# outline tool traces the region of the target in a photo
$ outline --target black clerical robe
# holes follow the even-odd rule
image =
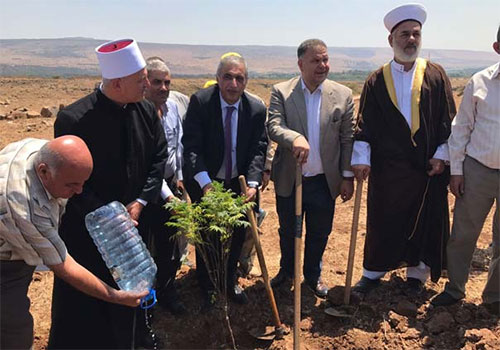
[[[59,232],[74,259],[108,284],[118,288],[85,227],[84,218],[86,214],[103,205],[116,200],[126,205],[138,198],[151,202],[157,200],[160,192],[164,166],[167,155],[167,146],[162,127],[152,104],[146,101],[119,106],[103,94],[99,89],[60,111],[54,126],[56,137],[68,134],[77,135],[85,141],[93,157],[94,167],[91,176],[84,186],[82,193],[69,199]],[[82,293],[55,276],[52,309],[52,324],[48,348],[130,348],[131,342],[134,309],[105,302]]]
[[[422,81],[419,108],[420,126],[412,138],[411,129],[403,116],[391,99],[384,77],[383,67],[372,73],[365,83],[360,100],[360,109],[355,140],[369,142],[371,149],[371,170],[368,185],[367,233],[364,250],[364,268],[374,271],[387,271],[405,266],[417,266],[421,260],[431,268],[431,278],[434,282],[439,279],[444,262],[444,254],[449,231],[447,188],[449,177],[448,168],[440,175],[430,177],[426,174],[430,167],[428,162],[433,156],[438,146],[446,142],[450,133],[451,121],[456,112],[450,83],[443,69],[439,65],[427,62]]]

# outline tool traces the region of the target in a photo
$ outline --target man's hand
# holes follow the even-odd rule
[[[213,190],[213,186],[212,183],[209,183],[205,185],[202,189],[203,195],[204,195],[208,192],[212,190]]]
[[[465,183],[463,175],[451,175],[450,180],[450,190],[456,198],[460,198],[463,196],[465,187],[464,186]]]
[[[267,187],[269,183],[270,179],[270,171],[268,170],[264,170],[262,174],[262,182],[261,191],[264,191]]]
[[[247,186],[247,190],[245,194],[244,194],[246,198],[245,201],[246,202],[248,202],[254,199],[257,192],[257,190],[256,188]]]
[[[304,136],[299,136],[293,141],[292,148],[292,152],[298,163],[303,164],[307,162],[308,155],[309,153],[310,147],[307,141]]]
[[[354,182],[353,180],[343,179],[341,183],[340,190],[340,195],[343,202],[350,200],[352,198],[354,190]]]
[[[361,164],[355,164],[357,165],[352,165],[352,169],[354,173],[356,180],[361,181],[363,181],[367,179],[369,175],[371,167],[369,165]]]
[[[173,195],[168,196],[165,200],[166,203],[171,202],[175,200],[179,200],[178,198]]]
[[[139,202],[136,200],[129,203],[126,207],[126,208],[130,216],[133,221],[135,226],[139,225],[138,224],[138,221],[144,206]]]
[[[443,160],[433,158],[429,160],[429,164],[431,165],[432,168],[426,173],[430,176],[438,175],[440,174],[444,171],[445,167],[445,164]]]
[[[184,185],[183,180],[177,180],[176,183],[176,185],[180,192],[183,193],[185,192],[185,188]]]
[[[131,307],[135,307],[139,306],[140,302],[140,300],[144,297],[149,293],[147,290],[142,292],[134,292],[121,290],[117,290],[113,289],[113,292],[112,299],[114,303],[123,305]]]

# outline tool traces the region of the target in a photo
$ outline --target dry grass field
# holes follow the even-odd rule
[[[423,295],[408,299],[403,290],[404,272],[399,270],[387,274],[381,287],[362,302],[355,302],[352,307],[353,318],[335,318],[324,313],[325,308],[338,300],[344,286],[352,218],[353,204],[352,200],[345,203],[337,200],[334,226],[323,260],[323,279],[331,287],[329,299],[325,301],[316,298],[307,288],[303,288],[301,333],[302,349],[354,349],[358,350],[379,349],[437,349],[441,350],[462,349],[500,349],[500,327],[498,318],[491,316],[481,305],[481,292],[487,277],[490,252],[488,248],[491,241],[491,213],[487,220],[479,241],[465,300],[462,304],[446,308],[432,308],[427,300],[443,289],[446,278],[442,278],[437,284],[427,282]],[[0,149],[10,142],[27,137],[52,138],[54,117],[36,117],[43,106],[55,109],[61,104],[66,105],[90,92],[98,81],[97,78],[51,79],[31,78],[4,78],[0,79]],[[193,268],[183,265],[177,276],[180,294],[189,311],[187,316],[176,318],[158,307],[154,308],[154,328],[165,349],[216,349],[229,348],[222,320],[212,314],[204,315],[199,313],[201,302]],[[270,342],[256,340],[249,335],[250,330],[271,324],[271,315],[262,279],[258,274],[239,280],[249,294],[250,304],[243,306],[230,305],[230,315],[237,344],[240,349],[292,349],[293,335],[289,334],[284,339]],[[50,320],[52,272],[36,272],[30,288],[31,310],[35,320],[35,350],[46,349]],[[263,194],[262,206],[269,214],[263,224],[262,243],[270,275],[274,276],[279,270],[278,218],[275,209],[273,184]],[[293,324],[293,293],[280,291],[275,294],[282,321],[290,328]],[[353,282],[361,277],[366,211],[365,192],[363,198]],[[202,86],[206,79],[174,79],[172,88],[189,95]],[[268,101],[273,80],[252,80],[247,88]],[[404,316],[396,312],[404,302],[416,311],[412,316]],[[465,79],[452,81],[458,103]],[[359,95],[361,81],[347,84]],[[18,118],[4,118],[16,110]],[[453,199],[450,194],[450,215],[453,210]],[[194,262],[194,255],[192,251],[189,257]]]

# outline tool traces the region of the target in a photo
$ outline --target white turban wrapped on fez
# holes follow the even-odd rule
[[[427,16],[425,7],[423,5],[416,3],[411,3],[409,4],[402,5],[393,9],[385,15],[384,20],[384,24],[388,31],[392,33],[393,30],[401,23],[405,21],[412,20],[419,22],[422,26],[425,22]]]
[[[147,65],[138,46],[136,41],[133,39],[122,39],[105,43],[99,46],[95,50],[101,71],[102,77],[106,79],[112,79],[125,77],[135,73],[142,69]]]

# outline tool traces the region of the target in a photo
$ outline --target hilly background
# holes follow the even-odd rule
[[[57,39],[0,39],[0,76],[32,75],[37,76],[64,76],[95,75],[99,74],[94,48],[107,40],[84,38],[61,38]],[[247,59],[250,76],[255,77],[284,77],[296,74],[297,70],[296,59],[296,48],[283,46],[230,46],[139,43],[145,57],[159,56],[165,59],[175,76],[210,76],[214,73],[220,56],[227,51],[237,51]],[[389,48],[374,48],[330,47],[329,51],[331,59],[331,72],[339,76],[345,75],[349,79],[364,78],[367,72],[375,69],[391,59],[393,51]],[[498,61],[498,56],[492,52],[453,50],[423,49],[421,56],[442,64],[450,74],[456,76],[466,76]]]

